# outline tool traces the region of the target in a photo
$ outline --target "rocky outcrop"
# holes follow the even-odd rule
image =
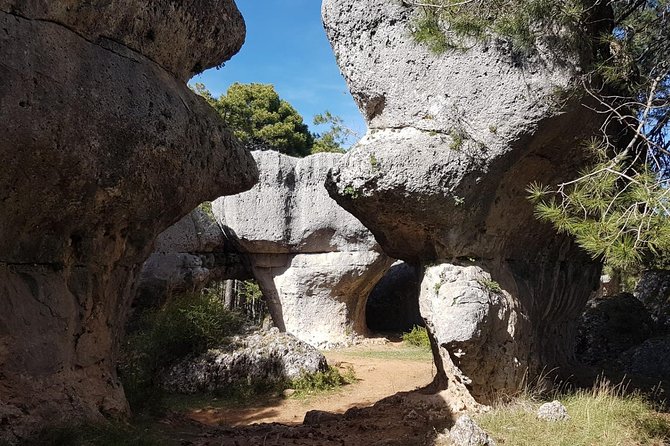
[[[222,231],[211,212],[211,208],[206,205],[197,208],[178,222],[161,233],[154,244],[154,251],[143,265],[138,286],[138,290],[134,305],[147,308],[164,302],[169,294],[191,291],[198,291],[204,286],[213,281],[220,281],[226,279],[235,279],[244,280],[252,277],[239,254],[235,251],[230,242],[226,240]]]
[[[623,353],[619,358],[618,364],[628,375],[648,377],[663,380],[667,380],[670,375],[670,335],[666,335],[647,340]]]
[[[502,389],[514,388],[527,371],[511,358],[519,358],[528,347],[529,340],[516,335],[521,332],[528,328],[513,297],[491,278],[489,274],[479,266],[460,266],[448,264],[441,264],[426,268],[419,299],[421,313],[426,322],[426,327],[434,340],[439,340],[439,348],[433,347],[438,369],[451,382],[464,386],[466,390],[454,385],[455,396],[470,408],[477,407],[477,401],[489,401],[495,399]]]
[[[648,310],[656,323],[658,331],[664,333],[670,333],[670,271],[666,270],[650,270],[642,273],[634,294],[644,305]]]
[[[285,383],[299,378],[304,374],[327,371],[327,362],[322,353],[288,333],[280,333],[275,327],[267,332],[256,333],[246,336],[236,336],[230,339],[230,344],[216,349],[211,349],[204,354],[196,357],[189,357],[175,364],[165,371],[161,378],[161,387],[171,392],[190,394],[206,392],[224,392],[238,386],[259,386]]]
[[[230,0],[189,0],[177,2],[166,0],[148,2],[133,0],[92,0],[84,2],[73,0],[45,1],[41,0],[0,0],[0,11],[31,20],[59,25],[92,43],[114,48],[116,43],[135,52],[154,62],[183,82],[208,68],[218,66],[235,55],[245,41],[245,23],[234,2]]]
[[[367,300],[366,309],[366,320],[368,328],[373,331],[390,332],[410,332],[414,326],[423,326],[424,322],[419,311],[419,287],[422,276],[422,268],[417,265],[413,265],[402,262],[396,262],[375,286]]]
[[[589,54],[557,53],[544,41],[536,53],[522,59],[511,52],[506,42],[493,38],[484,42],[472,41],[466,50],[435,55],[409,37],[416,10],[405,2],[378,0],[325,0],[322,9],[325,27],[348,85],[370,127],[367,135],[333,168],[326,185],[332,197],[371,230],[388,255],[411,262],[444,264],[446,270],[472,264],[490,277],[512,302],[516,320],[507,331],[513,342],[523,346],[504,353],[495,345],[482,352],[480,342],[473,342],[474,351],[462,350],[460,362],[465,363],[469,354],[493,365],[493,382],[505,383],[498,391],[515,392],[526,369],[532,375],[545,367],[567,365],[572,359],[576,319],[598,282],[601,267],[589,259],[567,235],[557,235],[553,228],[536,220],[525,189],[535,180],[550,186],[573,177],[587,161],[579,142],[598,132],[600,118],[581,105],[586,99],[577,94],[559,100],[558,91],[571,91],[577,74],[589,63]],[[470,309],[497,308],[474,280],[468,280],[460,291],[466,300],[481,302]],[[433,336],[437,363],[455,354],[437,330],[441,318],[431,321],[423,314]],[[446,378],[444,370],[451,366],[447,361],[438,367],[437,384],[467,391],[488,385],[474,378],[469,386]],[[513,380],[508,380],[510,367],[516,369]]]
[[[46,425],[60,421],[101,419],[103,415],[124,415],[129,410],[115,371],[117,346],[136,279],[157,235],[205,200],[248,189],[258,179],[255,163],[206,102],[191,92],[183,82],[198,61],[203,67],[220,63],[240,47],[244,25],[232,1],[188,2],[154,1],[150,5],[134,1],[53,2],[0,0],[0,158],[0,314],[0,440],[12,441]],[[220,27],[217,36],[207,22]]]
[[[496,446],[496,442],[467,415],[462,415],[456,422],[449,433],[449,438],[454,446]]]
[[[586,309],[580,319],[578,329],[575,352],[578,360],[589,365],[596,365],[605,362],[612,366],[623,352],[638,345],[654,335],[654,323],[649,313],[642,303],[631,294],[624,293],[615,296],[598,298],[589,301]]]
[[[341,154],[319,154],[300,159],[294,158],[270,151],[253,152],[261,173],[260,182],[250,191],[235,196],[220,198],[213,203],[214,214],[227,235],[248,258],[254,275],[262,290],[276,326],[315,346],[326,346],[348,342],[355,334],[365,334],[365,305],[368,294],[392,263],[392,259],[382,253],[374,238],[364,226],[329,197],[323,185],[328,171],[337,163]]]

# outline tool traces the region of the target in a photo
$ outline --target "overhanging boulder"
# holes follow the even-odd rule
[[[256,164],[212,109],[183,83],[196,61],[204,61],[201,68],[222,62],[241,47],[244,24],[232,0],[209,2],[218,8],[197,8],[194,2],[154,1],[150,12],[145,3],[133,1],[77,2],[7,1],[0,1],[0,158],[0,315],[0,440],[13,441],[45,426],[61,422],[99,420],[105,415],[124,416],[129,410],[116,373],[116,353],[136,279],[157,235],[205,200],[250,188],[257,179]],[[211,29],[194,32],[193,25],[202,20],[220,24],[218,35]],[[205,39],[215,52],[197,50],[200,39]],[[130,20],[128,14],[146,10],[141,18]]]
[[[575,79],[590,62],[589,53],[556,52],[546,45],[522,60],[502,40],[472,41],[467,49],[437,55],[411,39],[411,27],[419,10],[404,3],[381,0],[325,0],[322,9],[324,24],[344,76],[370,127],[366,136],[333,168],[326,185],[331,196],[369,228],[388,255],[411,262],[439,265],[446,271],[473,266],[500,289],[514,312],[516,322],[509,335],[520,347],[490,356],[498,346],[473,342],[461,350],[461,364],[468,364],[468,356],[486,361],[507,361],[500,369],[501,376],[459,370],[471,380],[467,384],[446,376],[444,360],[452,355],[450,338],[442,339],[438,325],[444,320],[440,313],[422,314],[433,336],[438,373],[435,384],[475,396],[481,402],[489,402],[490,386],[482,377],[496,384],[496,391],[507,395],[518,390],[527,369],[531,376],[547,367],[566,365],[572,360],[575,321],[598,282],[600,266],[579,249],[569,236],[557,234],[551,226],[536,221],[526,190],[534,180],[551,186],[574,177],[588,160],[581,142],[598,133],[601,117],[582,105],[584,98],[575,93]],[[480,296],[481,286],[466,280],[461,288],[465,298]],[[518,370],[510,375],[509,366]]]

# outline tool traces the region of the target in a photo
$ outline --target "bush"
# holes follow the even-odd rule
[[[294,389],[300,395],[310,394],[322,391],[326,391],[335,389],[344,385],[353,383],[357,381],[353,368],[349,367],[345,373],[341,374],[337,368],[330,366],[325,372],[319,372],[307,374],[303,374],[301,377],[290,382],[290,388]]]
[[[155,377],[160,370],[177,360],[191,354],[197,355],[226,342],[227,337],[240,332],[245,319],[239,314],[229,311],[219,299],[210,294],[202,293],[190,293],[172,297],[161,309],[147,312],[141,319],[138,330],[128,336],[123,346],[119,370],[131,408],[147,408],[147,403],[156,402],[158,397],[155,390]]]
[[[421,348],[430,350],[431,346],[427,331],[425,327],[414,326],[411,332],[403,333],[402,337],[403,341],[410,345]]]

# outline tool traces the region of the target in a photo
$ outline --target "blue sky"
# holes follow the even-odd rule
[[[320,14],[321,0],[235,0],[244,17],[247,27],[246,41],[240,52],[220,69],[211,69],[192,79],[190,83],[202,82],[217,97],[226,91],[229,85],[235,82],[249,83],[254,82],[273,84],[281,97],[291,103],[300,113],[312,130],[320,130],[312,125],[312,117],[327,110],[343,118],[347,126],[362,134],[365,129],[365,124],[351,96],[335,62],[335,58],[322,26]]]

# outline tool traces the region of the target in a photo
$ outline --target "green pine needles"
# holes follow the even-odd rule
[[[605,151],[607,146],[604,142],[592,141],[590,149],[600,152],[600,161],[592,167],[581,172],[579,178],[561,185],[554,190],[535,182],[528,187],[529,198],[536,204],[535,212],[539,219],[551,223],[560,231],[574,235],[578,244],[594,258],[602,258],[613,268],[624,271],[633,271],[642,266],[663,267],[670,249],[670,191],[666,180],[659,180],[658,173],[653,171],[647,162],[632,167],[630,158],[622,157],[609,160]]]
[[[464,49],[470,46],[472,41],[487,40],[492,37],[507,40],[516,52],[525,53],[531,52],[541,40],[561,35],[562,39],[553,41],[573,45],[578,41],[566,37],[570,35],[577,35],[585,26],[589,12],[584,1],[570,0],[559,2],[548,0],[489,0],[485,1],[467,0],[431,0],[427,1],[405,0],[406,4],[417,6],[421,11],[413,24],[412,35],[417,42],[425,44],[434,52],[439,54],[452,49]]]
[[[553,52],[560,60],[561,52],[567,50],[589,62],[574,84],[575,97],[587,97],[603,120],[600,133],[583,146],[594,155],[592,165],[575,175],[576,179],[556,186],[533,184],[528,187],[529,198],[535,203],[537,218],[553,224],[559,231],[570,233],[589,254],[616,269],[631,272],[648,267],[667,267],[670,263],[670,204],[668,198],[670,183],[670,0],[569,0],[560,2],[547,0],[402,0],[418,10],[412,32],[416,41],[439,53],[495,39],[510,44],[513,54],[529,55],[540,50]]]

